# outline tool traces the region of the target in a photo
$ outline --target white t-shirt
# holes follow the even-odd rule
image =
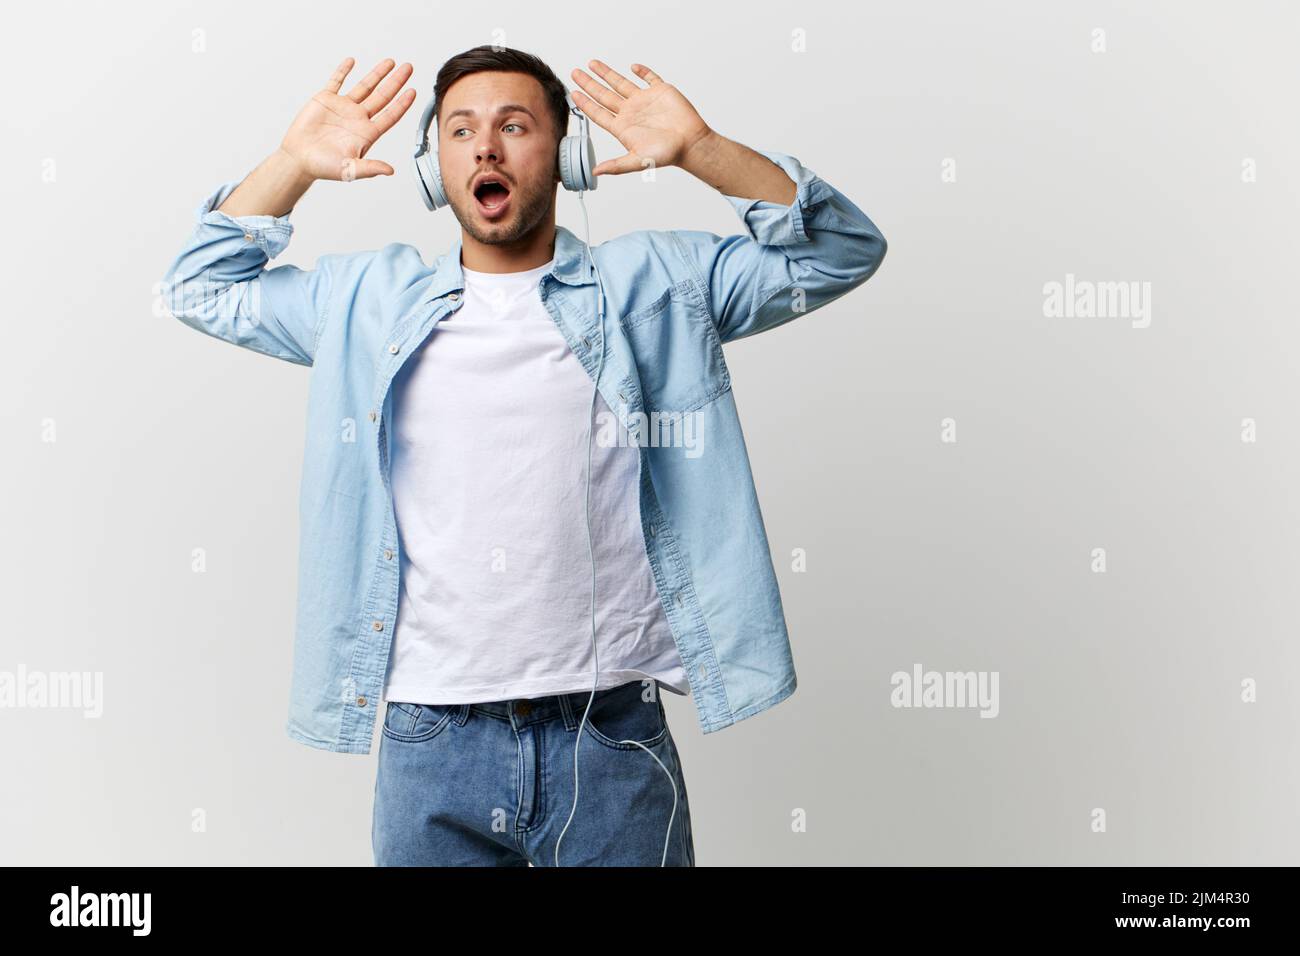
[[[591,637],[591,571],[585,515],[587,422],[592,413],[593,384],[543,305],[538,286],[552,263],[522,272],[499,274],[465,270],[464,303],[444,318],[394,379],[391,478],[401,551],[399,605],[384,699],[418,703],[470,703],[588,691],[594,683]],[[598,395],[592,425],[591,527],[596,566],[596,613],[601,689],[651,677],[672,691],[686,695],[690,688],[649,567],[639,519],[639,450],[619,423],[619,442],[607,448],[597,439],[611,419],[607,404]]]

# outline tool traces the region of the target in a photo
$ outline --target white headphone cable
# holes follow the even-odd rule
[[[595,264],[589,241],[590,233],[589,222],[582,190],[578,190],[577,196],[584,218],[584,245],[598,284],[598,314],[600,331],[598,368],[596,373],[588,424],[585,508],[589,551],[592,568],[591,613],[592,649],[595,666],[593,687],[579,725],[574,751],[574,801],[568,818],[556,842],[555,853],[555,865],[559,867],[559,854],[560,844],[576,811],[579,785],[578,762],[578,751],[584,725],[598,686],[600,671],[596,637],[595,608],[596,566],[590,516],[590,501],[592,454],[591,448],[592,422],[596,412],[600,378],[605,360],[604,291],[599,270]],[[647,752],[666,774],[673,788],[674,801],[665,838],[661,867],[666,866],[666,858],[678,801],[677,787],[673,775],[655,754],[638,741],[624,740],[619,742],[633,744]],[[655,694],[659,693],[658,683],[655,681]],[[657,699],[657,707],[662,703]]]

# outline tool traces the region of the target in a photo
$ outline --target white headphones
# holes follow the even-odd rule
[[[600,672],[596,638],[595,613],[596,568],[590,521],[591,453],[592,419],[595,415],[600,379],[605,357],[604,293],[602,280],[589,244],[589,223],[582,193],[597,188],[597,179],[592,171],[596,164],[594,146],[589,134],[588,117],[577,108],[570,94],[566,91],[565,98],[571,113],[580,119],[580,132],[577,136],[565,135],[558,147],[558,167],[562,184],[568,190],[577,192],[584,219],[584,246],[598,285],[599,358],[588,421],[585,511],[590,559],[592,566],[591,617],[592,649],[595,666],[592,693],[579,725],[574,750],[574,800],[568,819],[557,840],[555,850],[555,866],[559,866],[559,846],[576,811],[578,796],[578,748],[591,704],[598,687]],[[443,186],[436,150],[429,150],[428,134],[436,100],[431,99],[425,108],[419,122],[414,162],[421,198],[431,212],[449,204]],[[654,753],[638,741],[624,740],[619,743],[633,744],[646,751],[663,770],[673,788],[674,802],[666,834],[661,866],[665,865],[678,799],[677,787],[673,776]],[[658,682],[654,692],[659,693]]]

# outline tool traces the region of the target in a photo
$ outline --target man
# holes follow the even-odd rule
[[[166,292],[173,315],[196,330],[313,369],[300,500],[300,572],[289,737],[319,749],[368,754],[380,697],[384,700],[372,834],[377,865],[695,865],[682,764],[666,722],[659,690],[692,695],[704,734],[764,711],[792,694],[796,681],[781,603],[721,345],[818,309],[868,280],[886,253],[883,235],[860,209],[788,154],[754,151],[715,132],[672,84],[634,63],[641,86],[596,60],[573,72],[575,105],[628,151],[594,166],[595,176],[678,166],[732,201],[747,234],[724,237],[701,231],[635,231],[590,248],[555,221],[558,146],[567,129],[566,89],[540,59],[519,51],[483,46],[449,59],[435,82],[436,157],[446,198],[462,229],[451,250],[428,266],[412,245],[320,257],[314,269],[264,266],[288,244],[290,212],[314,180],[362,180],[395,171],[366,153],[412,104],[411,67],[386,60],[344,95],[349,57],[297,116],[278,149],[242,181],[225,183],[199,207],[196,230],[167,273]]]

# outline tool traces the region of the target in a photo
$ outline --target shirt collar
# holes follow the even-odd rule
[[[547,274],[568,285],[577,286],[592,284],[596,281],[584,242],[565,227],[557,225],[554,260]],[[463,232],[457,231],[451,247],[432,276],[426,297],[428,301],[453,292],[461,292],[464,288],[464,275],[461,262],[461,254],[463,243]]]

